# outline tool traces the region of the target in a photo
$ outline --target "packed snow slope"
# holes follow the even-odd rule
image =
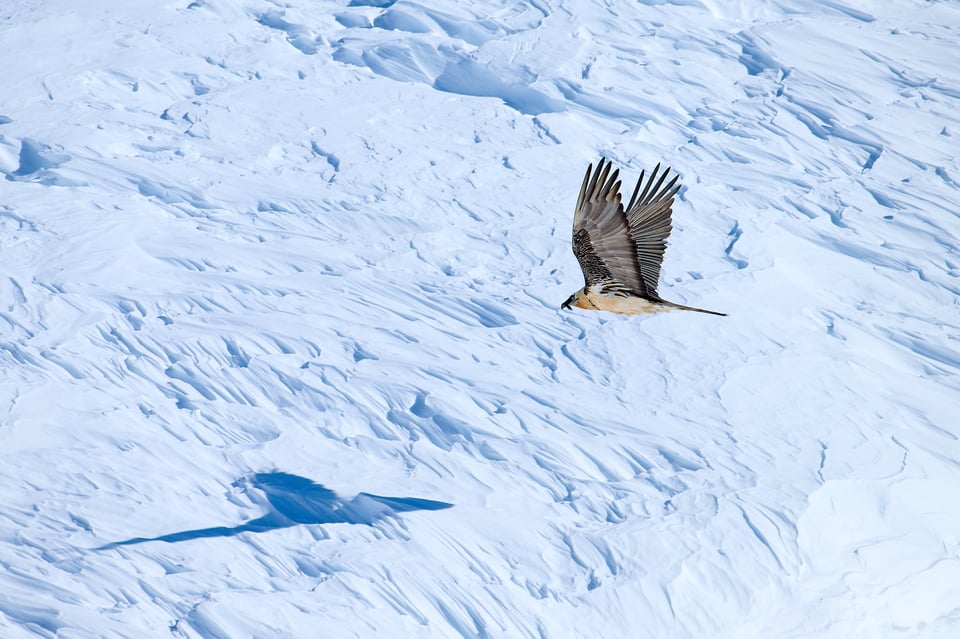
[[[84,638],[477,637],[533,638],[960,637],[960,253],[960,4],[917,0],[477,0],[470,2],[262,0],[5,0],[0,7],[0,256],[0,636]],[[667,299],[730,313],[726,319],[688,312],[632,318],[558,308],[583,282],[569,244],[573,207],[584,169],[603,155],[622,168],[628,181],[662,161],[683,176],[659,292]]]

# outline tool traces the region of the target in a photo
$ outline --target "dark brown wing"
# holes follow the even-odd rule
[[[642,172],[628,206],[626,216],[629,226],[629,234],[636,246],[636,256],[645,289],[649,295],[656,297],[662,261],[666,246],[666,240],[672,229],[671,216],[674,197],[681,186],[677,184],[678,176],[674,176],[664,187],[664,183],[670,172],[670,167],[658,176],[661,164],[657,164],[644,185],[644,172]]]
[[[612,164],[602,159],[594,172],[592,163],[588,168],[578,197],[573,226],[573,250],[583,272],[586,286],[601,285],[605,291],[643,295],[647,293],[637,257],[638,255],[622,205],[618,177],[619,171],[610,172]]]

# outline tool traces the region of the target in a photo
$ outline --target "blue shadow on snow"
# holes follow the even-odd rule
[[[232,537],[244,532],[260,533],[300,525],[323,524],[359,524],[370,525],[399,513],[420,510],[440,510],[452,507],[450,503],[407,497],[385,497],[362,492],[349,501],[339,497],[335,492],[306,478],[282,472],[254,474],[248,483],[259,490],[266,496],[268,514],[246,523],[231,527],[215,527],[184,531],[150,538],[136,538],[115,542],[99,547],[98,550],[153,541],[172,543],[210,537]]]

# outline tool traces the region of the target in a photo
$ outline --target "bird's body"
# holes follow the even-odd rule
[[[660,165],[656,167],[645,184],[643,172],[625,211],[621,201],[619,171],[610,172],[612,164],[602,159],[594,173],[592,164],[587,170],[578,198],[573,227],[573,250],[583,271],[585,286],[563,303],[562,308],[576,307],[591,310],[603,310],[621,314],[635,315],[678,310],[688,310],[717,315],[726,314],[672,303],[660,298],[656,291],[667,237],[672,229],[671,217],[673,198],[679,189],[676,176],[664,186],[670,168],[658,176]]]
[[[575,294],[571,306],[589,310],[602,310],[622,314],[635,315],[666,312],[674,310],[688,310],[720,315],[726,314],[677,304],[660,299],[650,299],[637,295],[628,295],[604,293],[601,287],[585,287]]]
[[[603,310],[623,314],[646,314],[669,310],[656,302],[640,296],[630,295],[620,295],[604,293],[601,286],[589,286],[577,292],[571,305],[580,308],[588,310]]]

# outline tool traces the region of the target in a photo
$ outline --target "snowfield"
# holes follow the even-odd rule
[[[5,0],[0,7],[0,257],[0,638],[291,637],[664,638],[953,637],[960,636],[960,144],[960,4],[934,0],[480,0],[434,3],[403,0]],[[726,318],[679,312],[640,318],[558,308],[583,282],[569,243],[573,210],[584,169],[605,155],[631,180],[660,161],[683,176],[659,292],[669,300],[730,313]]]

